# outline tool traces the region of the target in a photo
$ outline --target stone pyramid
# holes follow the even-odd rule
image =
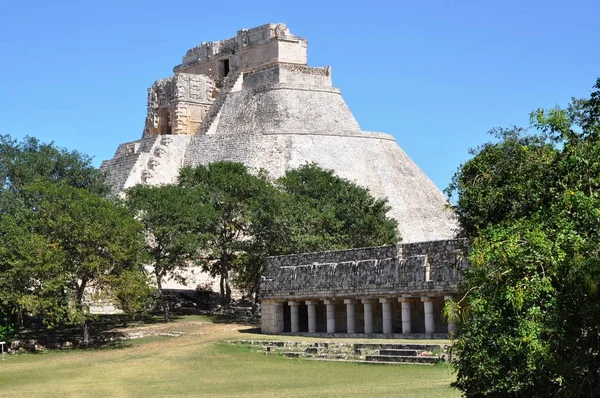
[[[284,24],[268,24],[251,29],[240,30],[234,38],[202,44],[187,51],[181,64],[174,68],[174,76],[159,80],[148,90],[148,111],[142,138],[119,146],[113,158],[102,163],[101,169],[105,171],[115,194],[139,183],[162,184],[175,182],[180,166],[204,164],[221,160],[242,162],[252,170],[266,169],[272,177],[281,176],[285,170],[311,162],[333,170],[340,176],[367,187],[376,197],[387,197],[392,208],[390,215],[398,220],[401,235],[405,243],[453,238],[456,225],[452,212],[446,208],[447,201],[441,192],[388,134],[362,131],[346,104],[338,88],[332,87],[330,67],[307,67],[307,40],[292,35]]]

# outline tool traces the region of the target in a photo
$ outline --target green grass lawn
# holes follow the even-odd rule
[[[246,347],[232,346],[222,343],[226,338],[251,339],[257,337],[242,331],[249,329],[241,325],[215,324],[203,321],[195,326],[187,325],[187,334],[182,337],[152,337],[129,341],[116,348],[60,351],[9,356],[0,365],[0,396],[14,397],[57,396],[63,397],[148,396],[213,396],[254,397],[277,396],[283,397],[312,396],[342,397],[353,396],[439,397],[460,396],[448,386],[454,377],[451,368],[443,366],[418,366],[408,365],[394,366],[323,362],[318,362],[264,355]]]

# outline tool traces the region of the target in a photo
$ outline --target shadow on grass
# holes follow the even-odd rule
[[[238,330],[239,333],[246,334],[262,334],[261,329],[260,327],[253,327],[251,328]]]
[[[116,350],[132,348],[135,345],[129,340],[113,340],[115,341],[101,342],[93,342],[86,346],[82,345],[74,348],[80,350],[91,351],[112,350]]]
[[[134,318],[120,314],[116,315],[97,315],[88,321],[88,327],[91,342],[87,345],[83,345],[83,333],[80,325],[67,325],[50,329],[33,325],[28,329],[21,330],[18,337],[12,340],[21,342],[18,344],[26,351],[34,353],[43,352],[44,349],[70,349],[74,348],[90,350],[105,349],[120,349],[132,346],[126,334],[114,329],[159,324],[167,324],[161,315],[151,315]],[[176,321],[184,318],[181,315],[173,315],[171,320]]]
[[[241,325],[257,327],[259,323],[259,318],[256,316],[250,316],[245,313],[240,314],[240,313],[233,312],[231,313],[227,313],[207,314],[213,323],[222,324],[241,324]]]

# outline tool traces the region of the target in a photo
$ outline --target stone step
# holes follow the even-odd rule
[[[306,357],[301,359],[307,360],[325,362],[338,362],[353,363],[373,365],[395,365],[399,366],[404,365],[429,366],[433,365],[430,363],[408,362],[393,362],[375,361],[371,361],[356,359],[342,359],[344,360],[338,359],[320,358],[312,357]]]
[[[380,361],[376,361],[360,360],[362,361],[357,361],[355,362],[364,364],[381,365],[405,365],[428,366],[432,366],[436,363],[418,362],[408,362],[404,361],[396,362]]]
[[[435,364],[441,360],[436,356],[428,356],[430,357],[422,356],[397,356],[375,355],[365,355],[365,361],[380,362],[393,362],[412,363],[431,364]]]
[[[390,356],[418,356],[421,351],[413,349],[383,349],[379,350],[379,355]]]
[[[432,351],[439,350],[443,349],[443,346],[438,344],[417,344],[407,343],[403,344],[383,343],[355,343],[354,346],[355,349],[371,349],[375,350],[379,349],[390,350],[399,350],[406,349],[422,351]]]
[[[350,355],[342,354],[319,354],[317,355],[308,355],[307,358],[331,359],[345,360],[349,360],[358,359]]]

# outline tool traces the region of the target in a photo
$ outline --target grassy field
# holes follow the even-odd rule
[[[0,396],[15,397],[43,397],[170,396],[288,397],[346,397],[350,396],[447,397],[460,396],[457,392],[450,389],[449,384],[454,377],[450,368],[442,366],[387,366],[307,361],[274,356],[264,356],[245,347],[233,346],[222,343],[228,339],[253,339],[271,337],[256,334],[247,326],[236,324],[214,323],[203,317],[183,317],[173,324],[148,326],[156,331],[178,331],[186,333],[181,337],[150,337],[128,341],[111,348],[59,351],[9,356],[0,363]]]

